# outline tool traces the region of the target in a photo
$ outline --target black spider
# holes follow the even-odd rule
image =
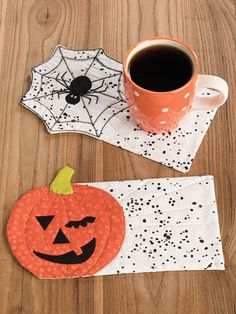
[[[67,103],[74,105],[80,102],[80,100],[82,96],[88,99],[90,104],[91,100],[91,96],[96,98],[96,104],[98,101],[98,96],[92,94],[94,93],[104,85],[104,80],[102,80],[102,83],[97,88],[93,89],[91,89],[92,85],[93,82],[86,76],[79,76],[75,78],[71,81],[69,85],[68,84],[68,80],[67,82],[64,78],[65,72],[61,77],[61,79],[58,78],[59,74],[57,75],[56,80],[58,83],[65,87],[65,89],[62,89],[57,91],[53,91],[53,93],[58,93],[58,98],[60,93],[61,94],[67,93],[65,99]],[[107,90],[108,86],[106,86],[103,90],[97,91],[100,92],[104,92]]]

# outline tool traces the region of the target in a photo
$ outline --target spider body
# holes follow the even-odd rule
[[[98,88],[92,89],[92,84],[93,82],[86,76],[79,76],[75,78],[70,82],[69,82],[64,79],[66,72],[62,75],[61,79],[58,78],[59,74],[56,78],[56,81],[60,84],[65,88],[54,92],[57,92],[59,98],[60,93],[61,94],[67,94],[65,98],[66,102],[70,104],[74,105],[80,102],[81,98],[82,97],[83,97],[89,100],[89,105],[91,101],[91,97],[94,97],[96,100],[96,104],[98,101],[98,96],[93,94],[97,91],[98,89],[101,94],[107,90],[108,86],[108,85],[104,87],[104,80],[102,80],[101,84],[97,87]]]
[[[75,78],[68,87],[68,88],[70,92],[66,97],[66,101],[70,104],[75,104],[79,102],[80,101],[80,97],[85,95],[91,88],[92,84],[90,79],[86,76],[80,76],[76,78]]]

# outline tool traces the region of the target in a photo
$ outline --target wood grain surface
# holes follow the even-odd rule
[[[81,313],[134,314],[170,313],[187,314],[236,313],[236,179],[236,107],[235,84],[236,80],[235,51],[235,1],[223,0],[82,0],[0,0],[0,236],[0,313],[42,313],[59,314]],[[184,176],[181,173],[113,146],[81,134],[67,134],[49,135],[41,121],[34,115],[19,105],[20,99],[29,85],[31,67],[37,65],[50,56],[55,47],[59,43],[72,49],[83,49],[101,47],[111,56],[121,61],[128,48],[137,41],[152,36],[161,36],[174,37],[187,43],[193,47],[199,57],[201,72],[221,76],[229,82],[230,94],[226,106],[219,110],[198,152],[188,176],[210,174],[215,176],[215,180],[221,232],[226,265],[226,271],[199,271],[120,275],[84,279],[52,280],[39,280],[21,267],[13,256],[7,243],[5,231],[6,223],[14,203],[20,196],[30,190],[50,183],[59,168],[70,164],[75,170],[74,182]]]

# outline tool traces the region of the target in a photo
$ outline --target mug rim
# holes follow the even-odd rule
[[[182,42],[177,39],[165,37],[152,37],[140,41],[135,44],[135,45],[131,46],[127,52],[126,53],[123,60],[123,72],[127,80],[136,87],[136,88],[141,90],[146,93],[155,94],[162,94],[175,93],[180,91],[191,85],[192,81],[198,76],[199,72],[199,66],[198,59],[193,49],[188,45]],[[176,89],[168,91],[152,91],[144,88],[136,84],[132,79],[128,72],[127,66],[127,60],[132,51],[136,48],[143,43],[152,41],[155,40],[163,40],[170,41],[186,48],[193,58],[194,62],[194,71],[192,76],[189,81],[182,86]]]

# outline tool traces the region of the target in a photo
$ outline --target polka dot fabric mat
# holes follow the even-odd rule
[[[126,227],[125,239],[120,251],[114,260],[95,275],[103,275],[129,273],[188,270],[224,270],[224,259],[222,249],[219,226],[217,208],[214,189],[214,179],[211,175],[201,177],[190,177],[159,179],[135,180],[131,181],[90,183],[87,185],[103,189],[114,196],[123,208],[125,213]]]
[[[31,85],[28,91],[22,98],[21,104],[42,119],[49,133],[76,132],[86,134],[173,168],[182,172],[187,172],[190,168],[194,157],[215,114],[216,110],[206,111],[195,111],[188,113],[177,129],[172,132],[160,134],[148,133],[140,129],[131,116],[125,98],[123,87],[122,64],[112,59],[100,48],[92,50],[76,51],[67,49],[61,46],[57,46],[52,56],[44,63],[32,69]],[[207,91],[213,93],[215,91]]]

